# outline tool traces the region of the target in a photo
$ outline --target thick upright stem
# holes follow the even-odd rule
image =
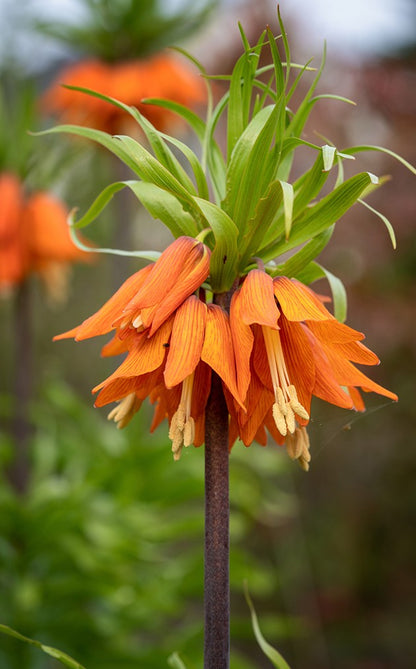
[[[28,447],[31,432],[31,428],[28,414],[29,410],[29,403],[32,390],[32,364],[30,290],[29,282],[25,281],[19,287],[16,295],[15,310],[15,329],[14,333],[15,345],[15,404],[13,428],[14,440],[14,458],[9,469],[8,476],[13,488],[20,494],[24,494],[27,490],[30,474]]]
[[[220,378],[213,372],[211,390],[206,409],[205,448],[205,545],[204,590],[205,625],[204,654],[204,669],[229,669],[229,631],[230,609],[229,580],[229,462],[228,439],[228,412]],[[229,295],[215,295],[216,303],[228,308]]]

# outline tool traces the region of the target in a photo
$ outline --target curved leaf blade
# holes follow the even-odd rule
[[[5,625],[0,624],[0,632],[7,635],[34,646],[38,648],[48,655],[56,659],[71,669],[86,669],[81,664],[62,651],[49,646],[45,645],[38,641],[32,639],[21,634],[15,630]]]
[[[281,654],[270,644],[266,641],[261,632],[256,612],[248,591],[247,585],[245,582],[245,597],[250,610],[252,625],[255,637],[261,649],[265,655],[272,663],[272,665],[278,669],[291,669]]]

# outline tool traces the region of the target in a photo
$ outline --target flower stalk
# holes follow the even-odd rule
[[[228,410],[220,377],[215,372],[212,376],[211,389],[205,412],[205,537],[204,560],[204,669],[228,669],[230,649],[230,603],[229,580],[229,547],[230,543],[229,522],[230,507],[229,502],[229,443]],[[213,301],[228,312],[232,293],[233,292],[214,294]]]
[[[31,340],[31,301],[29,280],[25,279],[18,287],[15,297],[15,316],[14,321],[15,357],[16,361],[14,398],[15,402],[13,422],[14,450],[13,458],[8,471],[9,482],[17,494],[24,495],[28,488],[30,475],[30,467],[28,451],[31,428],[29,417],[29,404],[32,392],[33,378],[33,366]]]

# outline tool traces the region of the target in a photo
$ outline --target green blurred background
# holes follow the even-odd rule
[[[136,261],[101,257],[95,264],[73,268],[69,301],[64,306],[48,306],[38,282],[30,282],[31,322],[26,341],[32,356],[30,415],[30,484],[24,497],[9,484],[7,473],[14,451],[16,348],[14,299],[0,302],[0,468],[0,622],[71,654],[89,669],[165,668],[169,654],[177,649],[189,669],[202,666],[203,528],[203,449],[187,450],[178,464],[172,461],[165,425],[149,436],[150,409],[145,406],[126,430],[118,431],[106,421],[106,411],[92,409],[91,388],[111,371],[111,362],[99,358],[101,341],[52,343],[52,336],[80,322],[106,300],[118,283],[138,267]],[[340,222],[323,262],[345,282],[349,296],[348,324],[367,333],[367,344],[380,355],[383,364],[370,375],[399,394],[398,405],[370,396],[365,415],[351,414],[316,402],[310,431],[313,461],[309,474],[297,469],[280,448],[236,445],[231,454],[231,499],[232,669],[271,667],[255,643],[242,588],[246,578],[266,638],[278,647],[293,669],[412,669],[416,664],[414,629],[416,621],[414,449],[415,336],[416,208],[414,178],[392,158],[361,155],[360,168],[393,177],[369,202],[388,216],[396,229],[399,249],[393,253],[385,229],[366,209],[356,207]],[[415,15],[412,2],[377,2],[377,19],[371,25],[357,2],[328,21],[337,3],[314,3],[314,12],[301,1],[280,3],[295,61],[320,54],[324,36],[329,40],[329,59],[319,91],[351,96],[358,104],[356,110],[334,101],[317,107],[307,131],[329,137],[339,148],[356,143],[382,144],[416,163],[416,55],[407,30]],[[2,81],[9,107],[28,83],[40,94],[60,66],[83,55],[81,42],[42,36],[40,23],[85,25],[85,5],[102,8],[106,2],[56,2],[52,9],[41,2],[12,3],[2,0],[0,18],[5,39],[1,51]],[[236,22],[241,20],[249,37],[255,38],[268,22],[277,32],[274,2],[220,2],[181,31],[184,17],[148,40],[156,49],[174,40],[190,49],[212,73],[227,73],[241,52]],[[113,177],[113,162],[92,147],[76,146],[56,137],[32,140],[26,173],[27,184],[48,183],[67,203],[82,210]],[[55,669],[60,665],[38,650],[4,636],[0,640],[0,669]],[[124,202],[132,222],[132,243],[139,248],[163,248],[169,238],[161,225],[150,222],[131,200]],[[121,223],[117,201],[101,217],[90,234],[98,244],[109,245]],[[181,2],[164,4],[172,15],[180,11]],[[53,125],[51,120],[41,119],[41,127]],[[402,18],[402,33],[393,20]],[[156,4],[143,1],[142,10]]]

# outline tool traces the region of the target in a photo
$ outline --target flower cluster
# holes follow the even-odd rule
[[[119,402],[109,415],[120,427],[126,426],[147,396],[155,406],[152,430],[166,417],[169,422],[169,434],[175,459],[179,458],[183,446],[200,445],[204,442],[204,417],[213,371],[221,378],[230,416],[230,448],[238,437],[248,446],[255,440],[266,445],[267,433],[279,444],[285,444],[288,454],[306,470],[310,465],[309,441],[306,429],[310,415],[311,396],[315,396],[344,408],[363,410],[364,406],[358,387],[397,400],[396,395],[375,383],[355,367],[354,363],[373,365],[378,363],[378,357],[362,344],[363,334],[337,321],[325,307],[322,298],[298,281],[281,276],[273,278],[262,269],[253,269],[243,278],[233,294],[229,313],[219,305],[206,302],[203,284],[209,276],[211,251],[202,242],[187,236],[180,236],[162,253],[159,259],[131,276],[101,309],[78,326],[54,339],[73,337],[78,341],[114,331],[113,337],[101,351],[105,357],[127,352],[125,359],[111,376],[94,388],[93,392],[99,391],[95,406]]]
[[[63,87],[62,84],[75,87],[91,89],[108,97],[122,100],[125,104],[134,106],[160,130],[166,131],[175,122],[175,116],[167,110],[157,106],[142,103],[142,98],[164,98],[188,106],[194,105],[205,101],[205,89],[201,78],[174,57],[164,54],[159,54],[145,60],[135,60],[117,63],[106,63],[97,59],[82,61],[63,70],[44,95],[42,105],[45,112],[56,114],[65,122],[90,126],[114,134],[131,131],[128,115],[118,107],[113,106],[101,98],[84,95],[72,89]]]
[[[21,182],[15,175],[4,171],[0,176],[0,294],[9,292],[12,288],[20,283],[31,273],[36,273],[42,278],[52,298],[59,299],[64,293],[68,263],[78,260],[86,260],[88,254],[78,249],[71,240],[67,223],[68,212],[65,207],[56,197],[45,191],[41,191],[25,196]]]

